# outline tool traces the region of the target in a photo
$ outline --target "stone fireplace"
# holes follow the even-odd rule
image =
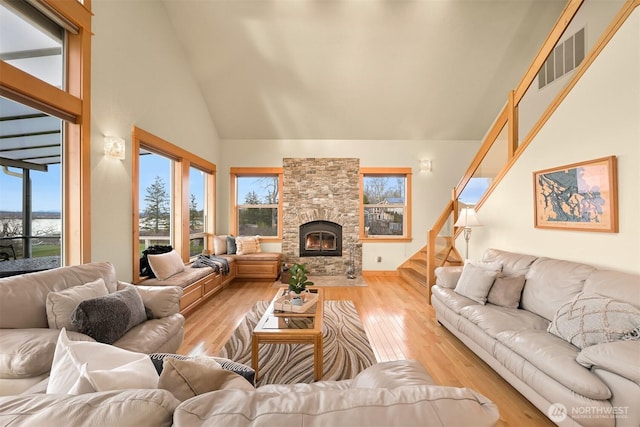
[[[283,158],[283,231],[282,252],[286,264],[299,263],[306,263],[312,275],[346,275],[350,254],[353,253],[356,275],[361,275],[362,259],[362,249],[359,241],[359,159],[351,158]],[[322,228],[330,224],[336,224],[330,229]],[[337,231],[341,231],[341,240],[337,239]],[[303,248],[310,243],[308,250]],[[335,241],[331,233],[336,235]]]
[[[299,226],[299,253],[301,257],[318,256],[342,256],[342,226],[336,223],[328,221],[312,221]]]

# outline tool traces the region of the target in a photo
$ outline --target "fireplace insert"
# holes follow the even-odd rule
[[[318,220],[319,221],[313,221],[300,225],[299,229],[300,243],[299,251],[301,257],[314,256],[342,256],[342,226],[334,222]]]

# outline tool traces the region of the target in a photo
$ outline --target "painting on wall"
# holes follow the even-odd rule
[[[615,155],[539,171],[533,173],[534,185],[535,228],[546,228],[606,232],[618,232],[617,203],[617,180],[616,159]]]

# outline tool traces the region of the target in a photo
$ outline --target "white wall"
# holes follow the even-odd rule
[[[91,3],[93,9],[92,76],[91,170],[92,184],[92,261],[111,261],[115,266],[120,280],[130,280],[132,276],[132,237],[131,142],[132,127],[135,125],[214,163],[219,161],[219,146],[217,133],[200,92],[186,64],[181,47],[177,42],[162,2],[95,0]],[[103,153],[103,135],[113,135],[125,138],[127,146],[126,160],[122,161],[104,158]]]
[[[479,216],[485,226],[473,230],[470,247],[470,258],[479,259],[487,248],[493,247],[507,250],[584,262],[600,267],[640,273],[640,228],[638,220],[640,208],[640,13],[637,9],[588,70],[479,211]],[[611,155],[618,156],[619,233],[604,233],[540,229],[534,228],[533,185],[532,172],[549,168]]]
[[[221,163],[218,164],[217,230],[219,234],[228,232],[230,198],[229,167],[282,167],[282,158],[287,157],[347,157],[360,158],[360,167],[409,167],[413,169],[412,185],[413,189],[412,229],[413,241],[409,243],[363,243],[363,270],[395,270],[399,265],[425,245],[427,231],[434,223],[451,197],[452,190],[462,176],[479,147],[479,141],[413,141],[309,140],[303,141],[275,140],[225,140],[222,144]],[[419,159],[431,159],[433,163],[433,172],[419,172]],[[267,244],[264,249],[280,251],[280,244]],[[382,263],[375,262],[378,256],[382,257]]]

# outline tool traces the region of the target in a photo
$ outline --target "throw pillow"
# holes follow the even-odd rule
[[[226,254],[227,252],[227,236],[214,236],[214,255],[219,255]]]
[[[248,391],[256,390],[244,378],[233,372],[223,369],[215,362],[210,358],[205,357],[188,360],[180,360],[170,357],[164,359],[162,374],[161,372],[158,383],[158,388],[162,388],[168,390],[179,400],[184,401],[195,396],[212,391],[226,389],[236,389]]]
[[[471,264],[477,267],[480,267],[486,270],[499,272],[502,271],[502,263],[498,262],[489,262],[477,261],[465,260],[465,265],[467,264]]]
[[[640,310],[629,304],[594,294],[580,293],[569,301],[560,306],[548,328],[549,332],[565,340],[582,349],[592,345],[620,340],[640,325]]]
[[[455,288],[462,273],[463,267],[459,266],[447,266],[443,267],[439,267],[435,269],[435,273],[437,280],[437,284],[441,287],[451,289]]]
[[[77,331],[77,329],[72,323],[71,316],[77,305],[84,300],[96,297],[108,295],[109,292],[103,279],[101,278],[80,286],[75,286],[56,292],[49,292],[46,299],[46,308],[48,324],[50,329],[60,329],[65,328],[72,331]]]
[[[80,394],[111,390],[120,390],[132,388],[139,388],[156,389],[158,382],[158,375],[151,361],[146,354],[132,352],[109,345],[95,342],[70,341],[64,328],[58,338],[46,394]]]
[[[512,308],[518,308],[521,296],[525,283],[525,276],[523,275],[510,277],[498,276],[495,280],[491,288],[487,297],[487,301],[492,304]]]
[[[207,356],[215,361],[224,369],[234,372],[242,377],[252,385],[255,385],[255,371],[249,366],[231,360],[227,358],[211,356]],[[196,358],[195,356],[188,356],[169,353],[153,353],[149,355],[159,375],[162,373],[164,360],[165,358],[170,357],[180,360],[190,360]]]
[[[78,331],[90,336],[100,343],[112,344],[120,338],[129,330],[135,326],[147,320],[147,316],[142,299],[133,285],[129,285],[123,290],[105,296],[82,301],[72,315],[72,322]]]
[[[261,249],[259,240],[259,236],[240,236],[236,238],[237,254],[242,255],[256,253],[260,253]]]
[[[227,254],[236,254],[237,250],[236,243],[236,239],[234,236],[230,235],[231,236],[227,236]]]
[[[472,263],[468,263],[464,265],[462,273],[458,282],[454,290],[457,293],[484,305],[487,300],[487,296],[492,285],[497,275],[497,271],[491,271],[481,267],[476,266]]]
[[[180,255],[174,250],[168,253],[153,255],[148,255],[149,264],[156,277],[160,280],[164,280],[180,272],[184,271],[185,267]]]

